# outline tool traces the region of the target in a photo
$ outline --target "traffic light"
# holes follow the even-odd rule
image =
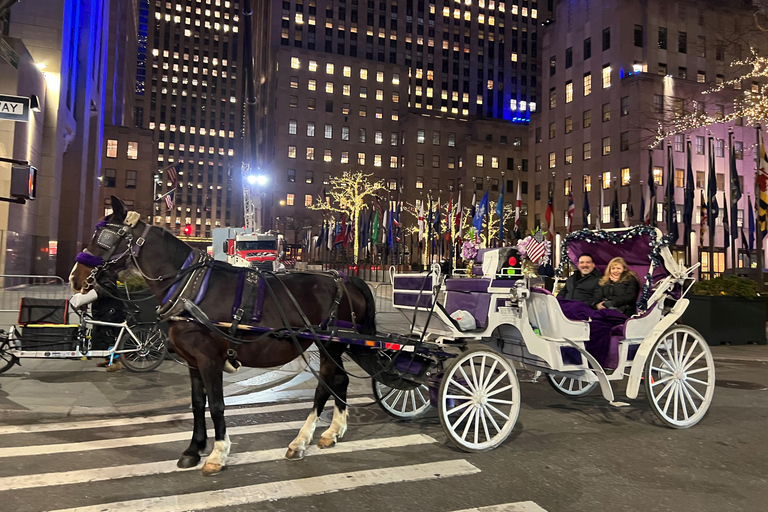
[[[188,224],[184,227],[183,232],[185,236],[191,236],[193,232],[193,229],[191,225],[189,224]]]

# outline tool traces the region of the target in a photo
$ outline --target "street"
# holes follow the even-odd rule
[[[27,512],[50,510],[207,510],[268,511],[348,510],[380,512],[408,510],[430,512],[475,510],[534,511],[668,510],[673,511],[768,511],[768,391],[768,363],[760,361],[718,361],[718,384],[709,414],[699,425],[684,431],[662,427],[641,395],[629,406],[615,409],[596,394],[574,400],[555,393],[545,381],[522,383],[522,407],[517,425],[507,442],[495,451],[477,454],[463,453],[447,443],[436,410],[411,423],[392,419],[372,402],[369,381],[352,379],[350,427],[345,437],[336,447],[326,450],[312,449],[303,461],[290,462],[281,458],[308,413],[314,380],[302,374],[277,388],[241,397],[247,405],[227,407],[227,417],[233,448],[227,469],[217,476],[204,479],[197,470],[178,471],[174,464],[191,435],[190,413],[184,408],[139,414],[14,420],[11,414],[0,429],[0,509]],[[324,412],[314,440],[327,426],[332,409]],[[520,379],[531,376],[521,370]]]

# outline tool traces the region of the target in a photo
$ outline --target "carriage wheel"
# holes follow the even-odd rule
[[[439,415],[443,428],[451,442],[461,449],[468,452],[481,452],[493,449],[506,440],[515,425],[520,410],[520,387],[515,370],[503,356],[494,351],[481,347],[467,351],[458,356],[449,369],[444,373],[439,392]]]
[[[4,337],[0,337],[0,374],[3,373],[9,369],[15,364],[17,359],[15,355],[11,351],[12,347],[10,341],[6,335],[2,336]]]
[[[385,412],[396,418],[406,420],[411,420],[416,419],[424,415],[431,408],[429,392],[429,388],[425,385],[412,386],[406,389],[392,387],[372,379],[372,390],[376,401]]]
[[[550,385],[560,394],[571,397],[577,397],[586,395],[592,391],[599,383],[596,381],[589,382],[585,380],[576,379],[568,377],[556,376],[549,374],[545,374]]]
[[[167,354],[167,336],[158,326],[132,326],[132,330],[139,342],[138,344],[128,333],[124,333],[122,344],[119,350],[123,363],[129,371],[138,372],[147,372],[156,369],[164,360]]]
[[[712,400],[715,384],[715,367],[711,352],[704,338],[697,331],[687,326],[679,325],[673,327],[663,334],[654,346],[649,356],[645,374],[646,391],[653,411],[663,423],[672,428],[688,428],[699,422],[705,415]]]

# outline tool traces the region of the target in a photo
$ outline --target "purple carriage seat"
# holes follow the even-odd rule
[[[399,274],[393,276],[393,303],[394,307],[402,309],[411,309],[429,310],[432,308],[435,298],[433,291],[437,277],[436,275],[418,274]]]
[[[563,312],[555,296],[548,290],[541,288],[531,288],[528,303],[528,316],[532,326],[537,327],[543,337],[559,340],[566,338],[575,341],[589,341],[589,324],[585,321],[569,320]]]
[[[445,281],[446,296],[445,305],[446,312],[450,315],[456,311],[461,310],[469,311],[475,319],[478,328],[486,328],[488,321],[488,313],[490,305],[491,294],[487,292],[492,280],[484,278],[454,278]]]

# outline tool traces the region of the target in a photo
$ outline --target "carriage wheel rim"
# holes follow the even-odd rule
[[[502,357],[490,352],[481,352],[467,356],[465,360],[457,362],[444,378],[448,379],[445,392],[441,397],[441,413],[449,434],[456,443],[468,449],[481,451],[492,448],[506,439],[516,422],[520,404],[519,385],[514,371]]]
[[[588,381],[565,376],[559,377],[561,376],[548,375],[548,376],[553,384],[558,387],[561,392],[568,395],[577,396],[588,393],[599,383],[596,381]]]
[[[704,340],[693,332],[686,329],[677,329],[666,334],[655,346],[649,358],[648,366],[650,399],[657,414],[672,426],[679,427],[686,427],[694,425],[704,416],[711,402],[715,385],[714,362],[709,349]]]
[[[426,385],[421,385],[413,389],[405,390],[390,387],[380,382],[376,381],[376,386],[377,392],[381,406],[391,413],[399,417],[408,418],[417,416],[421,414],[430,407],[429,390]]]

